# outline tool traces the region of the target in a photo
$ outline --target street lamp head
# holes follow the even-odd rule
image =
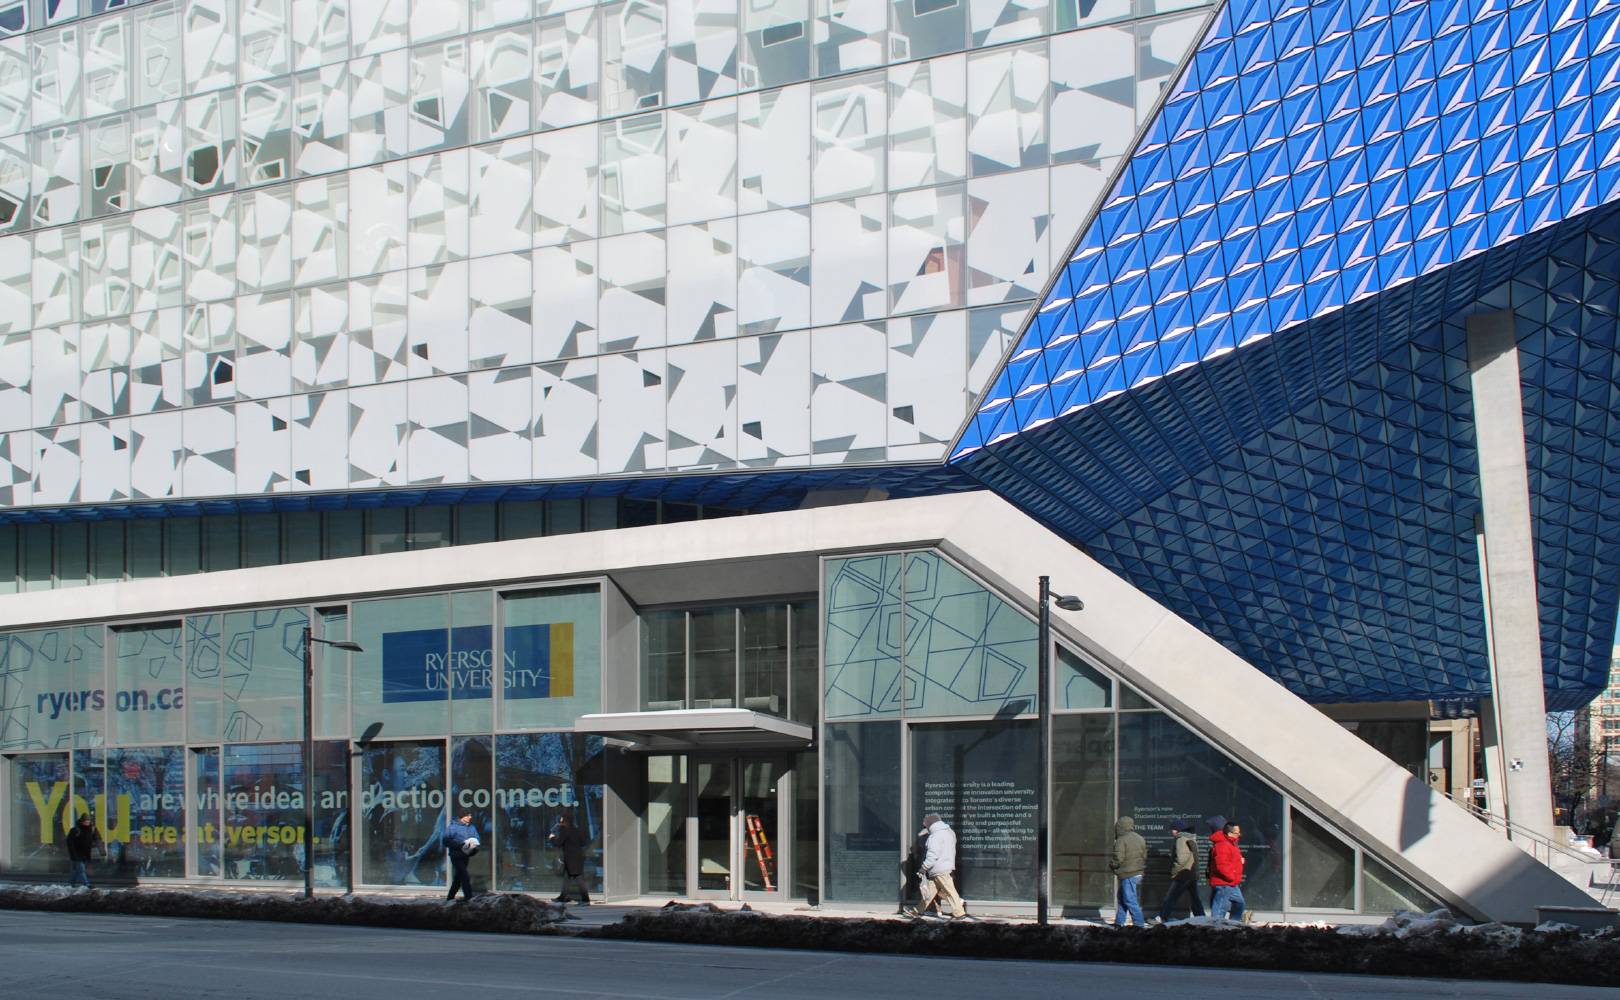
[[[1069,595],[1055,597],[1054,602],[1058,608],[1067,611],[1077,612],[1084,609],[1084,604],[1080,597]]]
[[[342,640],[323,640],[329,645],[336,649],[344,650],[354,652],[364,652],[363,648],[358,644],[352,641]]]

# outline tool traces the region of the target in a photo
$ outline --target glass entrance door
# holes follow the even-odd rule
[[[785,899],[783,836],[788,815],[790,768],[785,760],[773,758],[730,757],[693,760],[691,815],[696,834],[690,841],[688,892],[696,898],[733,900],[754,899]]]

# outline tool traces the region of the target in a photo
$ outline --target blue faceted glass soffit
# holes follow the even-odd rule
[[[1609,211],[1588,211],[1614,198],[1620,87],[1615,5],[1292,3],[1232,0],[1216,19],[952,452],[952,462],[1075,540],[1301,694],[1319,701],[1475,696],[1487,690],[1472,519],[1477,499],[1461,316],[1512,307],[1520,316],[1550,706],[1583,701],[1604,682],[1620,578],[1609,539],[1619,530],[1604,443],[1615,435],[1613,235]]]
[[[1218,13],[1176,84],[951,453],[955,458],[1461,261],[1611,200],[1620,184],[1620,4],[1435,0],[1392,4],[1361,0],[1231,0]]]
[[[951,493],[982,488],[979,484],[956,468],[930,463],[905,465],[845,466],[775,472],[697,474],[617,480],[570,481],[480,485],[419,489],[364,490],[316,494],[279,494],[199,500],[81,505],[57,508],[13,508],[0,511],[0,524],[201,516],[219,514],[379,508],[448,504],[470,504],[592,497],[618,497],[700,504],[765,512],[795,508],[811,490],[878,488],[897,498]]]

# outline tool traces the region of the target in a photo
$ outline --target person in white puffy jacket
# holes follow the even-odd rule
[[[942,899],[950,906],[952,919],[966,916],[965,906],[954,885],[953,876],[956,864],[956,835],[938,814],[930,813],[924,820],[925,826],[918,836],[926,836],[925,855],[919,871],[921,902],[918,913],[925,913]]]

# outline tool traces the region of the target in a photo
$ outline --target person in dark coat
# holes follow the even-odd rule
[[[87,876],[87,865],[92,859],[94,851],[101,847],[100,837],[90,816],[87,812],[80,817],[78,824],[67,833],[66,840],[67,848],[72,867],[70,886],[84,885],[87,889],[91,887]]]
[[[589,892],[584,878],[585,852],[588,841],[583,831],[574,825],[567,815],[559,815],[556,829],[548,838],[552,847],[562,852],[563,881],[561,891],[554,901],[566,903],[568,899],[569,884],[572,880],[578,887],[580,894],[580,905],[590,905]]]
[[[1198,888],[1198,853],[1195,832],[1185,820],[1177,819],[1171,823],[1170,830],[1174,838],[1171,882],[1158,917],[1160,923],[1171,920],[1175,904],[1182,894],[1188,895],[1190,916],[1203,917],[1204,911]]]
[[[471,825],[472,817],[469,812],[448,825],[442,839],[442,844],[449,857],[453,873],[447,900],[453,900],[459,887],[464,892],[464,899],[469,900],[474,896],[468,866],[469,859],[480,848],[480,840],[476,829]]]

